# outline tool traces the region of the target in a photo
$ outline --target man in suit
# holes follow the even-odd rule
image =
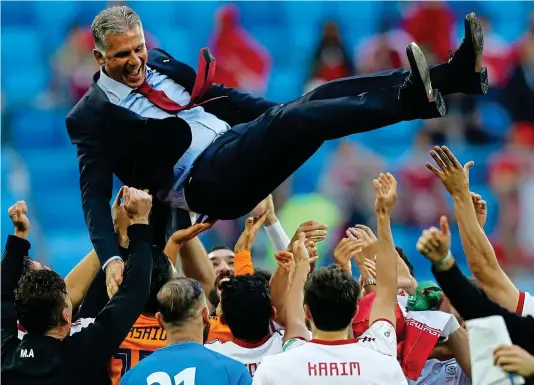
[[[173,227],[177,227],[177,209],[189,210],[219,219],[233,219],[246,214],[314,154],[324,141],[379,128],[405,120],[444,116],[446,108],[441,95],[457,92],[476,94],[487,92],[487,73],[481,66],[483,40],[480,24],[473,13],[465,19],[466,35],[461,45],[448,63],[429,69],[421,50],[413,43],[406,48],[412,70],[401,69],[360,77],[351,77],[330,82],[289,103],[279,104],[212,83],[215,62],[207,49],[201,51],[198,73],[160,49],[146,50],[142,24],[137,14],[125,5],[102,10],[91,25],[95,45],[94,55],[102,70],[95,74],[92,87],[67,116],[66,124],[72,143],[77,145],[83,208],[90,235],[109,282],[121,283],[124,266],[115,237],[109,208],[113,173],[125,184],[148,190],[155,197],[151,222],[156,242],[162,246]]]

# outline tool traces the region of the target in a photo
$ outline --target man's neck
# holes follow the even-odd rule
[[[171,345],[188,342],[195,342],[203,345],[203,330],[198,331],[194,330],[183,329],[181,330],[172,331],[167,329],[167,337],[168,345]]]
[[[46,335],[46,336],[61,340],[63,340],[69,333],[70,332],[63,330],[65,329],[53,329],[44,334]]]
[[[332,341],[347,340],[349,339],[348,330],[349,329],[343,329],[345,330],[337,331],[327,331],[315,330],[313,334],[313,339],[328,341]]]

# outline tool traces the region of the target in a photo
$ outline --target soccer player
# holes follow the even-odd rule
[[[187,278],[177,278],[166,283],[158,294],[157,299],[159,312],[155,314],[159,324],[166,330],[168,346],[157,350],[139,363],[122,377],[120,385],[137,385],[141,384],[154,385],[245,385],[251,384],[251,378],[245,366],[237,361],[215,352],[209,350],[202,345],[204,325],[208,323],[209,312],[205,295],[201,285],[195,280]]]
[[[234,340],[222,343],[217,340],[204,345],[209,349],[235,359],[246,365],[252,377],[258,366],[266,355],[281,353],[283,344],[283,333],[280,329],[272,334],[270,329],[271,321],[275,316],[276,312],[271,303],[269,284],[260,274],[236,276],[224,283],[221,298],[222,313],[221,317],[222,323],[229,325]]]
[[[397,273],[396,256],[390,226],[390,214],[396,199],[397,184],[393,176],[381,174],[378,180],[373,181],[376,196],[375,209],[377,218],[378,240],[376,245],[377,263],[377,278],[376,297],[371,311],[370,328],[357,340],[349,339],[351,322],[356,312],[360,286],[348,273],[338,266],[317,269],[308,278],[309,266],[309,256],[304,244],[304,233],[293,245],[295,272],[288,296],[288,305],[286,309],[286,333],[283,353],[265,357],[255,374],[253,383],[258,385],[307,384],[313,385],[376,384],[390,385],[407,383],[396,357],[395,311],[397,303]],[[307,342],[306,318],[310,321],[313,338]]]

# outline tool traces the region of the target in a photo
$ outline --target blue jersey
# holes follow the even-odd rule
[[[120,385],[252,385],[252,379],[245,365],[235,360],[210,350],[198,343],[192,342],[188,342],[171,345],[157,350],[149,356],[140,361],[137,365],[123,376]]]

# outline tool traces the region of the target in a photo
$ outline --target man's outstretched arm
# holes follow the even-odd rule
[[[460,237],[469,267],[483,291],[487,294],[489,298],[508,310],[514,312],[518,307],[520,293],[499,265],[493,248],[483,230],[483,225],[485,221],[485,204],[478,195],[469,193],[469,170],[475,162],[469,162],[462,166],[448,148],[436,146],[431,154],[435,161],[438,168],[427,163],[427,167],[440,179],[453,199],[456,217],[458,222]]]
[[[76,119],[69,116],[66,121],[67,129],[72,142],[77,148],[80,176],[80,186],[82,197],[82,205],[91,240],[103,268],[114,258],[119,259],[121,254],[116,240],[109,203],[112,194],[113,176],[100,144],[89,129]]]

